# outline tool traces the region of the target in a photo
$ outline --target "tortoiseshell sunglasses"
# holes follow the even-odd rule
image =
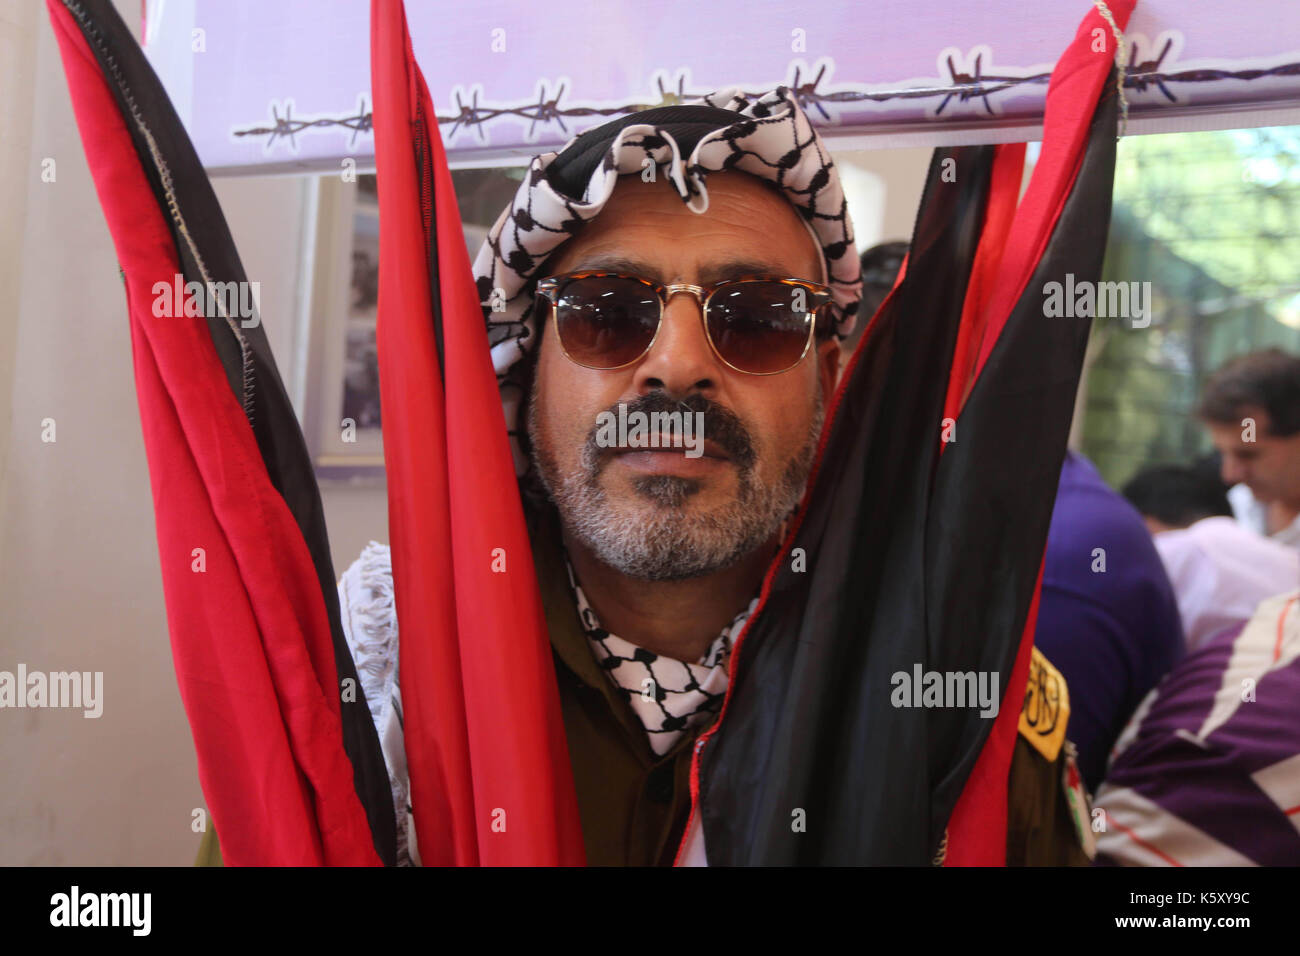
[[[814,337],[817,317],[833,300],[828,287],[800,279],[753,277],[731,279],[704,286],[680,283],[664,285],[638,276],[610,272],[590,271],[547,277],[537,281],[537,295],[549,301],[559,343],[566,357],[584,367],[600,370],[620,369],[639,361],[651,348],[656,340],[665,307],[672,296],[682,292],[693,296],[700,307],[707,339],[718,360],[737,372],[759,375],[779,374],[796,366],[808,352]]]

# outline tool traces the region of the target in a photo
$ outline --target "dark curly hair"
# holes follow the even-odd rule
[[[1230,360],[1213,373],[1204,389],[1197,413],[1202,420],[1214,424],[1238,424],[1248,408],[1262,408],[1267,412],[1271,423],[1270,434],[1285,437],[1300,432],[1300,357],[1277,348],[1271,348],[1242,355]]]

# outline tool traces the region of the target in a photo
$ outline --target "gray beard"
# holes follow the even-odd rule
[[[600,453],[592,440],[585,444],[577,470],[562,474],[552,449],[542,439],[537,420],[535,391],[528,402],[527,423],[534,466],[568,534],[589,549],[601,562],[630,577],[648,581],[672,581],[704,576],[729,568],[771,539],[800,502],[816,453],[825,414],[824,400],[818,387],[813,421],[803,447],[793,456],[775,484],[762,481],[753,461],[737,463],[738,490],[733,500],[708,513],[687,513],[684,506],[699,489],[697,480],[668,475],[642,475],[633,482],[638,497],[659,507],[651,510],[620,508],[619,502],[610,500],[600,482]]]

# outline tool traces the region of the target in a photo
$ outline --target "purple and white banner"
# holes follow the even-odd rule
[[[783,0],[615,0],[607,3],[407,0],[413,45],[434,99],[450,158],[456,166],[518,162],[616,114],[736,86],[755,93],[788,84],[827,137],[853,147],[1034,139],[1050,72],[1093,0],[821,0],[796,7]],[[350,156],[363,168],[371,162],[368,0],[147,0],[145,48],[208,168],[216,173],[335,168]],[[1140,0],[1123,41],[1130,133],[1300,123],[1300,0]]]

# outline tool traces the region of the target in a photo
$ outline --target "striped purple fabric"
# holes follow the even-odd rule
[[[1096,798],[1099,854],[1108,862],[1136,865],[1300,865],[1300,605],[1294,592],[1264,601],[1247,624],[1219,635],[1179,664],[1142,704],[1117,744],[1107,776]]]

